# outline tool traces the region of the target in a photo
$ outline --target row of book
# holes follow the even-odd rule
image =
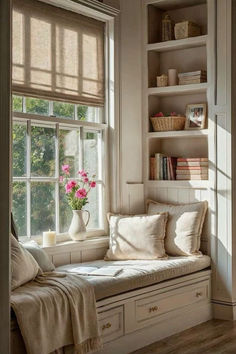
[[[208,180],[208,158],[179,158],[166,156],[160,153],[156,153],[155,156],[150,158],[150,179],[153,180]]]
[[[183,85],[192,84],[202,83],[207,81],[207,74],[205,70],[200,70],[198,71],[182,73],[179,73],[178,75],[179,81],[179,85]]]

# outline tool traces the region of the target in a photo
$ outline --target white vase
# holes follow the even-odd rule
[[[86,239],[86,227],[88,223],[90,218],[90,214],[89,211],[85,210],[72,210],[73,214],[71,224],[68,231],[70,236],[73,240],[81,241]],[[88,214],[86,223],[84,222],[83,215],[84,212],[87,212]]]

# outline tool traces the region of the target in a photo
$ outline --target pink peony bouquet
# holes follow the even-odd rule
[[[74,180],[75,179],[70,179],[70,166],[68,165],[62,165],[62,170],[63,174],[60,178],[60,182],[64,184],[65,188],[65,190],[70,207],[74,210],[80,210],[89,202],[88,199],[88,195],[91,189],[96,187],[96,183],[94,180],[95,176],[94,174],[90,180],[88,176],[88,172],[84,171],[85,170],[78,171],[78,179]]]

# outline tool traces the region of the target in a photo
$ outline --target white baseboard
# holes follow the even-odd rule
[[[213,301],[213,318],[217,319],[234,321],[235,319],[236,321],[236,304],[232,303],[220,302]]]

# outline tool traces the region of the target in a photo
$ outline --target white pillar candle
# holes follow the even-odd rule
[[[175,69],[169,69],[168,72],[168,84],[169,86],[173,86],[177,85],[177,70]]]
[[[56,232],[54,231],[48,230],[50,231],[44,232],[43,233],[43,247],[48,247],[56,245]]]

